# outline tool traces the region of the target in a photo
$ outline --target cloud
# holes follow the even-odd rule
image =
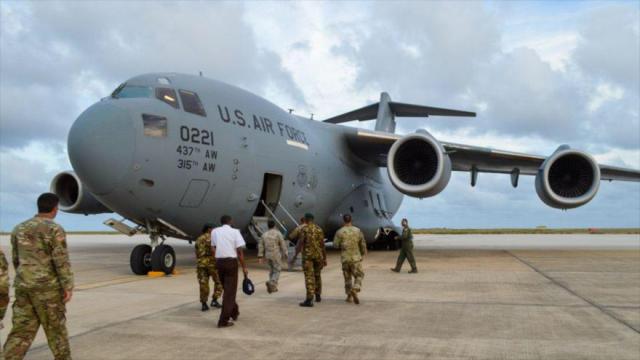
[[[640,80],[640,33],[640,13],[636,4],[611,6],[591,12],[580,28],[580,38],[574,54],[575,61],[585,73],[592,77],[606,81],[611,81],[633,90],[637,93]]]
[[[2,23],[0,42],[0,74],[2,78],[0,92],[3,145],[21,146],[34,139],[50,140],[63,138],[74,119],[87,106],[105,96],[121,82],[134,75],[156,71],[195,73],[201,71],[207,76],[248,88],[258,93],[274,86],[296,103],[305,104],[304,96],[290,76],[283,68],[279,57],[271,51],[257,46],[251,26],[243,21],[244,5],[237,3],[116,3],[65,3],[53,2],[18,4],[3,2],[1,6],[2,18],[12,20]],[[43,133],[43,127],[51,130]]]
[[[377,101],[381,91],[389,91],[394,100],[478,111],[478,118],[398,119],[400,132],[407,133],[423,126],[443,140],[549,155],[561,142],[591,152],[601,161],[620,166],[640,167],[640,58],[640,15],[633,4],[549,3],[490,3],[468,2],[277,3],[187,2],[0,2],[0,217],[1,229],[32,213],[35,196],[46,189],[54,173],[69,167],[64,148],[67,131],[79,113],[132,75],[156,71],[198,73],[246,88],[285,108],[294,108],[299,115],[316,114],[315,118],[325,118]],[[610,225],[639,226],[640,190],[637,184],[603,184],[596,200],[581,209],[560,213],[543,205],[533,191],[532,178],[523,178],[519,189],[512,189],[506,176],[482,174],[477,188],[469,189],[467,173],[455,173],[449,187],[439,196],[422,201],[407,198],[399,214],[421,219],[421,226],[519,226],[552,225],[591,226]],[[95,228],[101,217],[68,217],[77,228]],[[355,126],[373,127],[373,123],[354,123]]]

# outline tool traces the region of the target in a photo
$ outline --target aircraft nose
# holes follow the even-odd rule
[[[68,138],[68,152],[71,163],[76,173],[91,192],[98,195],[104,195],[114,190],[122,180],[132,165],[135,148],[135,130],[132,118],[128,111],[106,101],[102,101],[93,105],[82,113],[72,126]]]

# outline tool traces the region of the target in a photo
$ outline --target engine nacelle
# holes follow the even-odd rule
[[[451,160],[441,144],[430,134],[423,129],[397,140],[392,146],[388,154],[387,169],[392,184],[401,192],[407,195],[420,198],[433,196],[441,192],[448,184],[451,174]]]
[[[600,167],[592,156],[580,151],[571,149],[567,146],[562,146],[544,161],[537,173],[535,182],[537,195],[546,204],[554,208],[567,209],[579,207],[593,199],[599,189],[600,179]]]
[[[53,179],[50,186],[51,192],[55,193],[60,199],[59,209],[65,212],[71,213],[90,214],[108,213],[113,212],[95,198],[93,194],[88,191],[74,172],[70,171],[65,171],[56,175]]]

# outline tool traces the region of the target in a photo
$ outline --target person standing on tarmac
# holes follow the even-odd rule
[[[246,279],[248,271],[244,258],[243,248],[246,244],[239,230],[231,227],[232,223],[232,218],[228,215],[223,215],[220,220],[222,226],[213,230],[211,235],[212,251],[216,259],[216,266],[221,281],[223,285],[223,299],[222,308],[217,327],[222,328],[231,326],[235,323],[229,321],[230,319],[237,320],[239,316],[239,309],[236,298],[238,279],[238,262],[241,266]]]
[[[346,301],[350,303],[360,304],[358,294],[360,291],[364,273],[362,267],[362,260],[364,255],[366,255],[366,245],[363,233],[360,229],[352,225],[352,217],[348,214],[343,215],[344,226],[337,231],[334,237],[334,247],[341,250],[341,255],[342,267],[345,284],[345,292],[347,296]]]
[[[210,306],[216,308],[222,308],[217,299],[221,296],[223,289],[216,267],[216,262],[212,252],[211,241],[211,231],[214,225],[206,224],[202,230],[202,234],[196,239],[195,250],[197,261],[197,277],[199,285],[200,301],[202,305],[201,310],[204,311],[210,310],[207,304],[210,288],[209,287],[209,279],[211,278],[214,283],[214,289]]]
[[[401,249],[398,256],[395,268],[391,268],[391,271],[396,272],[400,272],[402,266],[406,258],[411,266],[409,273],[416,273],[418,272],[415,260],[413,253],[413,237],[411,228],[409,227],[408,220],[404,218],[401,223],[403,228],[402,235],[396,238],[401,240]]]
[[[4,351],[5,360],[18,360],[23,359],[39,329],[42,324],[50,348],[56,360],[70,360],[71,355],[66,324],[66,303],[72,299],[74,280],[70,265],[66,242],[66,235],[62,227],[53,221],[58,211],[59,197],[51,193],[44,193],[37,199],[38,215],[16,226],[11,234],[12,260],[15,270],[15,299],[13,305],[12,329],[8,337]]]
[[[266,283],[268,293],[277,292],[278,290],[278,282],[282,265],[281,261],[286,261],[288,251],[287,246],[281,232],[275,228],[275,221],[269,219],[268,224],[269,231],[267,231],[260,237],[258,247],[258,256],[259,262],[261,265],[266,257],[270,272],[269,279]]]
[[[296,253],[302,252],[303,256],[302,259],[306,290],[306,299],[298,305],[305,307],[313,307],[314,294],[316,302],[321,302],[322,283],[321,276],[321,269],[327,265],[326,254],[324,243],[324,233],[322,229],[314,223],[314,217],[310,212],[305,215],[305,225],[301,230],[296,250]]]

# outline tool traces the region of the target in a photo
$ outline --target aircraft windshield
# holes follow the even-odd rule
[[[151,87],[143,86],[138,86],[123,84],[116,89],[112,94],[112,98],[143,98],[152,97],[153,91]]]

